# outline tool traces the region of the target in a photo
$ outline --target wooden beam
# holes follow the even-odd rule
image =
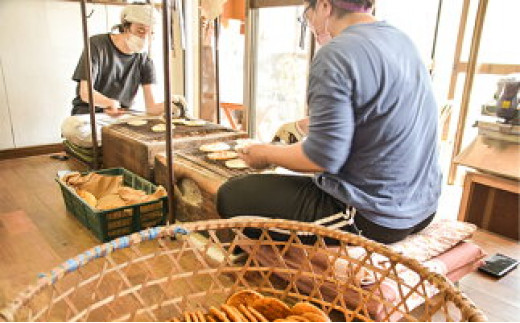
[[[303,5],[304,0],[251,0],[250,3],[250,7],[251,9],[264,8],[282,6],[290,6]]]
[[[451,161],[450,169],[448,179],[448,184],[453,185],[456,175],[457,166],[454,162],[455,157],[460,153],[465,127],[470,101],[471,95],[477,63],[482,33],[488,4],[488,0],[480,0],[477,13],[470,53],[467,69],[461,108],[458,121]]]
[[[121,0],[120,1],[114,0],[87,0],[85,1],[89,4],[94,4],[111,5],[126,6],[132,3],[130,2],[124,2]],[[158,8],[162,8],[162,4],[160,3],[156,3],[155,2],[154,7]],[[82,0],[61,0],[59,1],[72,2],[79,2]]]
[[[63,152],[64,148],[63,144],[59,143],[58,144],[54,144],[34,146],[19,148],[10,149],[4,150],[0,150],[0,160],[14,159],[27,157],[39,155],[49,154]]]
[[[475,74],[483,74],[502,75],[507,74],[520,73],[520,65],[512,64],[495,64],[487,63],[478,65]],[[463,73],[467,71],[468,63],[466,62],[460,62],[456,66],[455,73]]]
[[[461,22],[460,22],[454,58],[454,62],[449,89],[448,100],[454,100],[456,85],[458,77],[457,69],[460,64],[460,60],[467,21],[468,17],[469,11],[470,0],[464,0],[461,16]]]

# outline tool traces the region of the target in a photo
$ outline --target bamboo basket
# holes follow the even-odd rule
[[[288,304],[305,301],[315,304],[335,320],[346,321],[371,321],[370,304],[378,303],[384,305],[383,321],[397,317],[407,321],[457,320],[468,321],[482,321],[486,319],[481,311],[443,276],[430,271],[414,260],[395,253],[385,246],[352,234],[340,232],[309,224],[279,220],[236,219],[195,222],[148,229],[93,248],[40,276],[36,284],[25,291],[0,312],[0,318],[9,321],[164,321],[188,311],[207,311],[210,306],[219,306],[234,292],[244,289],[253,289],[265,295],[277,297]],[[381,282],[391,279],[397,283],[401,301],[392,302],[382,297]],[[398,266],[405,267],[417,275],[418,279],[412,286],[396,275]],[[339,261],[347,263],[353,274],[348,278],[340,277],[331,269]],[[374,280],[370,287],[363,286],[354,278],[360,270],[369,273]],[[286,255],[291,250],[297,250],[301,255],[301,265],[295,267],[285,261]],[[282,230],[290,234],[288,241],[275,241],[268,232]],[[376,267],[371,259],[376,256],[388,258],[390,265],[385,268]],[[421,296],[423,305],[415,309],[407,307],[406,299]],[[311,263],[317,256],[326,260],[325,270],[318,271]],[[233,240],[225,242],[217,237],[223,230],[233,232]],[[271,264],[267,267],[261,260],[265,248],[271,250]],[[351,255],[351,247],[364,250],[366,255],[361,258]],[[255,241],[247,238],[248,230],[254,230],[261,235]],[[358,302],[348,302],[345,297],[348,293],[356,295]],[[315,237],[303,244],[299,237],[303,235]],[[310,282],[308,291],[302,291],[302,281]],[[436,288],[436,296],[429,295],[427,288]],[[248,251],[237,256],[239,248]],[[333,241],[336,248],[328,248]]]

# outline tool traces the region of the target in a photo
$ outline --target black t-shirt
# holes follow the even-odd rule
[[[91,50],[92,74],[93,87],[96,91],[112,99],[118,100],[122,107],[128,108],[132,106],[133,101],[140,85],[152,84],[156,82],[155,70],[152,59],[145,53],[125,54],[118,49],[113,42],[109,34],[101,34],[90,37]],[[83,52],[72,79],[78,82],[75,99],[72,101],[73,105],[72,114],[84,114],[89,112],[88,103],[82,101],[79,94],[80,88],[80,80],[87,80],[85,52]],[[101,108],[96,108],[96,112],[101,112]]]

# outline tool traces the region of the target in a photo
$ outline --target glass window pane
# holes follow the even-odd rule
[[[418,48],[425,63],[430,64],[432,48],[435,31],[436,22],[439,0],[378,0],[376,3],[376,15],[379,19],[384,20],[406,33],[414,42]]]
[[[483,63],[520,64],[520,41],[517,36],[518,24],[518,17],[520,10],[520,1],[516,0],[501,0],[497,1],[489,1],[484,27],[482,35],[481,44],[479,55],[479,61]]]
[[[305,116],[306,91],[309,56],[308,46],[303,51],[299,46],[299,41],[301,29],[297,19],[302,14],[303,6],[267,8],[259,9],[257,54],[255,53],[256,65],[255,89],[256,99],[256,137],[263,141],[269,142],[280,125],[286,122],[299,120]]]

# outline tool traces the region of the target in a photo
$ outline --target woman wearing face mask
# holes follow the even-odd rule
[[[163,104],[155,102],[152,87],[156,80],[153,62],[147,53],[157,15],[155,9],[150,5],[128,5],[123,10],[121,16],[121,24],[114,27],[119,33],[100,34],[90,38],[91,50],[92,74],[96,112],[104,112],[112,116],[117,116],[123,113],[123,108],[130,108],[138,89],[142,84],[147,112],[151,114],[160,114],[163,110]],[[83,53],[72,78],[78,82],[76,97],[73,101],[72,115],[89,113],[88,96],[88,88],[86,70],[85,53]]]
[[[307,96],[310,117],[294,127],[300,135],[305,132],[306,140],[285,146],[264,144],[245,147],[240,156],[252,167],[261,168],[271,165],[281,166],[294,171],[315,173],[314,177],[271,174],[249,175],[232,179],[220,188],[217,198],[217,209],[224,218],[247,215],[309,222],[335,229],[358,233],[370,239],[385,243],[395,242],[426,227],[432,220],[436,211],[441,188],[441,174],[438,162],[437,135],[437,109],[428,72],[411,40],[403,33],[385,22],[376,20],[372,14],[373,0],[305,0],[304,23],[308,23],[321,46],[311,65]],[[275,238],[283,239],[288,237],[280,232],[272,232]],[[302,237],[310,242],[313,237]]]

